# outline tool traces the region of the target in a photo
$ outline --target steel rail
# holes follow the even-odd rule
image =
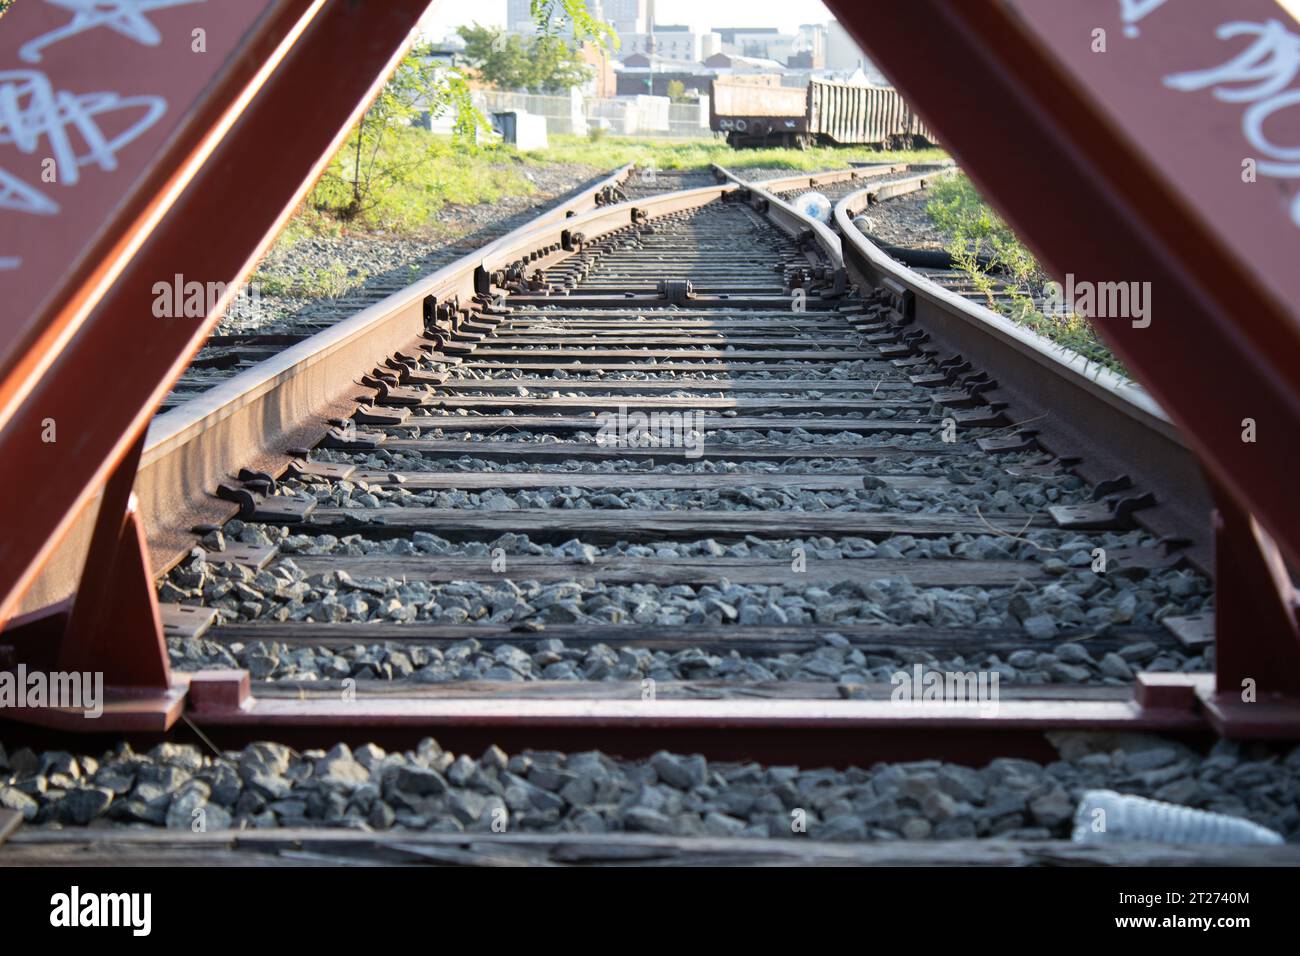
[[[583,241],[599,238],[614,231],[630,228],[644,216],[660,216],[695,208],[720,199],[736,187],[732,186],[706,186],[640,198],[626,202],[600,207],[566,219],[561,223],[547,223],[531,229],[509,248],[501,247],[486,250],[481,258],[480,291],[485,292],[488,278],[519,258],[521,250],[530,247],[549,250],[546,256],[535,260],[537,268],[543,268],[551,262],[567,257],[572,251],[566,243],[572,243],[580,233]]]
[[[47,282],[55,299],[4,330],[5,345],[20,344],[0,383],[0,429],[0,484],[12,490],[26,485],[35,466],[41,473],[39,508],[24,496],[13,496],[0,545],[0,624],[8,619],[76,521],[105,486],[112,487],[98,537],[107,549],[91,570],[96,579],[120,572],[118,517],[127,513],[131,469],[153,410],[216,319],[157,322],[142,336],[139,321],[157,308],[156,282],[182,273],[222,282],[222,306],[303,195],[399,60],[427,3],[423,0],[396,0],[375,14],[348,4],[278,0],[222,5],[222,28],[211,33],[243,38],[199,70],[186,42],[157,45],[154,56],[120,47],[97,56],[70,44],[49,52],[51,71],[58,55],[68,76],[91,82],[85,65],[118,62],[142,73],[122,82],[154,91],[163,76],[180,77],[170,131],[137,141],[153,151],[122,160],[122,176],[79,195],[73,208],[86,221],[66,220],[68,234],[93,235],[108,242],[81,250],[93,266],[89,278],[63,260],[25,279],[28,289]],[[7,17],[2,49],[14,55],[20,25],[35,37],[51,14],[49,5],[32,4]],[[266,144],[288,128],[295,134],[279,144],[274,164],[266,161]],[[41,430],[52,422],[64,424],[64,442],[47,441]],[[329,64],[348,56],[356,69],[340,71]],[[22,314],[25,288],[20,285],[12,297]],[[365,19],[366,43],[357,44],[358,20]],[[22,334],[27,327],[45,330],[33,339]],[[220,228],[196,229],[195,223],[220,223]],[[107,44],[102,30],[93,42]]]
[[[844,261],[839,237],[825,224],[805,216],[791,205],[768,190],[767,185],[745,180],[718,164],[712,164],[716,175],[738,187],[749,191],[751,204],[766,215],[772,222],[789,235],[797,237],[811,235],[829,261],[833,272],[834,292],[843,292],[845,285]]]
[[[820,187],[861,180],[870,194],[880,200],[891,198],[924,188],[935,178],[956,172],[958,167],[951,163],[885,163],[812,173],[804,172],[746,181],[751,186],[757,186],[770,193],[788,192],[799,189],[815,190]],[[910,170],[915,175],[875,183],[876,178]],[[729,171],[715,163],[715,175],[724,176]]]
[[[267,684],[252,685],[248,671],[207,671],[173,674],[176,697],[207,736],[224,744],[265,736],[270,725],[277,740],[314,746],[322,738],[409,740],[432,731],[460,750],[479,745],[595,747],[626,755],[664,748],[770,760],[839,763],[927,756],[973,761],[1011,754],[1046,760],[1052,757],[1044,729],[1096,728],[1202,736],[1211,726],[1195,689],[1212,681],[1209,675],[1181,675],[1168,687],[1159,675],[1140,675],[1131,693],[1011,694],[997,714],[955,709],[948,702],[920,703],[900,714],[887,700],[747,699],[688,701],[562,698],[435,699],[415,693],[370,695],[340,706],[336,696],[286,694]],[[212,483],[243,465],[277,473],[290,461],[290,440],[308,444],[326,432],[325,414],[335,408],[345,417],[359,400],[348,382],[387,355],[422,341],[427,303],[488,293],[499,270],[563,259],[584,241],[618,234],[644,221],[740,195],[786,234],[804,237],[810,261],[826,262],[843,277],[842,240],[823,224],[812,222],[777,197],[729,176],[727,183],[597,208],[522,229],[217,387],[211,393],[154,421],[137,489],[155,537],[169,527],[188,548],[194,506],[213,507],[220,521],[234,509],[206,494]],[[39,721],[57,735],[86,733],[80,714],[49,713]],[[110,732],[153,735],[170,724],[152,718],[136,725],[122,719]],[[201,489],[192,503],[173,501],[176,488]]]
[[[1078,458],[1074,471],[1093,484],[1129,474],[1137,488],[1157,493],[1157,506],[1134,513],[1136,521],[1156,535],[1174,542],[1191,541],[1185,556],[1206,575],[1214,573],[1209,519],[1212,505],[1197,458],[1169,417],[1140,385],[1089,361],[1084,356],[957,294],[887,255],[853,225],[852,219],[870,204],[925,188],[934,178],[955,173],[958,167],[944,165],[904,179],[868,186],[841,199],[834,207],[835,244],[823,240],[822,225],[775,197],[774,192],[854,179],[847,170],[748,181],[715,164],[716,173],[783,207],[814,231],[827,253],[841,257],[849,278],[864,289],[880,289],[888,280],[912,294],[908,321],[923,329],[942,356],[959,355],[996,379],[998,387],[983,394],[991,401],[1009,403],[1015,420],[1027,423],[1021,434],[1032,435],[1041,447],[1063,458]]]
[[[228,745],[274,726],[277,739],[311,742],[324,733],[401,740],[429,731],[462,749],[492,742],[514,747],[545,745],[577,749],[593,747],[629,755],[665,747],[765,759],[830,762],[938,755],[968,761],[1013,753],[1037,759],[1051,759],[1043,730],[1083,728],[1203,735],[1210,726],[1194,689],[1213,682],[1209,675],[1180,675],[1178,684],[1166,686],[1161,675],[1140,675],[1131,694],[1060,696],[1006,700],[997,715],[923,703],[900,714],[887,700],[738,700],[648,701],[632,699],[435,698],[379,695],[341,705],[330,695],[314,698],[278,693],[269,685],[254,686],[245,671],[207,671],[188,677],[191,718],[210,736]],[[668,213],[714,201],[735,191],[788,235],[812,237],[811,260],[820,254],[842,278],[846,270],[843,249],[858,250],[852,235],[845,242],[824,224],[813,221],[765,189],[721,170],[727,185],[680,192],[591,211],[533,231],[483,257],[480,278],[490,277],[527,249],[551,249],[538,263],[559,260],[571,252],[554,246],[580,229],[590,238],[616,232],[639,221],[641,214]],[[970,306],[937,286],[921,290],[949,311]],[[1083,384],[1088,378],[1044,350],[1041,357],[1048,366],[1065,368]],[[1167,427],[1153,403],[1148,410],[1127,399],[1128,405]],[[1001,338],[990,337],[989,350],[1009,350]],[[1105,404],[1105,414],[1114,418],[1118,411]]]
[[[314,444],[327,432],[330,417],[348,417],[356,405],[357,379],[396,351],[410,348],[424,332],[423,303],[426,296],[467,302],[473,297],[473,277],[484,257],[501,250],[513,255],[533,248],[533,234],[595,208],[606,188],[624,183],[633,166],[627,165],[520,227],[328,329],[322,331],[156,417],[150,423],[134,487],[146,529],[154,573],[163,573],[189,552],[193,540],[188,529],[198,523],[224,523],[238,508],[212,494],[218,484],[243,466],[265,471],[282,469],[289,459],[283,449]],[[21,612],[31,613],[65,599],[76,589],[97,507],[87,508],[23,599]]]
[[[1099,333],[1181,427],[1211,476],[1220,509],[1241,511],[1266,531],[1293,563],[1300,559],[1300,499],[1280,476],[1293,471],[1293,438],[1300,427],[1300,325],[1296,311],[1300,282],[1295,266],[1294,188],[1284,180],[1242,175],[1243,158],[1256,155],[1250,134],[1273,91],[1238,87],[1225,96],[1227,69],[1212,71],[1231,57],[1222,31],[1225,21],[1272,23],[1291,41],[1273,0],[1240,0],[1227,11],[1219,4],[1086,4],[1059,2],[952,3],[942,0],[863,4],[829,0],[842,21],[913,103],[1052,275],[1095,284],[1140,276],[1162,315],[1138,327],[1125,320],[1098,323]],[[1280,621],[1275,643],[1293,671],[1300,667],[1292,594],[1269,597]],[[1170,78],[1185,71],[1214,80],[1195,96],[1177,88]],[[1078,36],[1124,36],[1102,57]],[[1260,540],[1268,562],[1276,564],[1274,541]]]
[[[777,176],[751,181],[753,185],[758,185],[770,192],[777,192],[798,189],[816,189],[821,186],[907,171],[908,167],[907,163],[884,163],[867,166],[811,173],[802,172]],[[719,164],[714,164],[715,176],[725,176],[727,170]]]
[[[1155,400],[1140,386],[1029,329],[955,293],[888,256],[858,230],[851,220],[872,199],[870,188],[849,195],[836,204],[833,215],[849,277],[863,287],[879,288],[890,281],[912,293],[915,324],[926,332],[942,356],[960,355],[996,379],[998,387],[984,394],[987,399],[1009,403],[1013,420],[1025,423],[1023,434],[1032,434],[1040,445],[1062,458],[1080,458],[1073,470],[1093,484],[1129,474],[1136,489],[1155,493],[1157,505],[1134,513],[1137,522],[1161,538],[1190,541],[1187,557],[1205,573],[1212,574],[1211,499],[1194,452]]]

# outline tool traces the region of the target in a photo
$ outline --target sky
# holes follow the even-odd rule
[[[794,32],[800,23],[824,23],[833,17],[820,0],[656,0],[656,20],[664,24],[687,24],[696,28],[726,26],[775,26],[786,32]],[[485,25],[505,26],[507,0],[442,0],[422,22],[425,34],[435,37],[450,33],[462,24],[476,22]]]
[[[789,34],[801,23],[825,22],[833,17],[820,0],[657,0],[657,18],[660,23],[685,23],[697,28],[724,26],[774,26]],[[476,22],[485,25],[506,26],[506,0],[440,0],[436,8],[421,21],[425,34],[436,38],[453,32],[462,24]],[[1300,21],[1300,0],[1276,0],[1295,20]]]

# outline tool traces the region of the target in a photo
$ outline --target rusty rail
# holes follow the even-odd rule
[[[243,466],[278,473],[287,464],[286,448],[313,445],[328,431],[328,418],[350,416],[360,386],[357,379],[396,351],[412,348],[425,330],[424,300],[431,295],[437,302],[472,302],[476,268],[498,251],[530,249],[533,233],[571,220],[570,216],[601,208],[597,202],[608,187],[620,185],[632,171],[629,163],[535,219],[360,312],[153,419],[149,427],[134,486],[141,507],[154,573],[166,572],[190,549],[189,527],[199,523],[221,523],[235,513],[235,506],[214,496],[217,485]],[[32,612],[66,598],[75,589],[89,534],[89,520],[84,515],[63,549],[55,554],[23,605],[23,611]]]
[[[1026,424],[1017,432],[1062,458],[1080,457],[1076,471],[1093,485],[1129,474],[1135,487],[1156,493],[1156,506],[1135,512],[1135,520],[1158,537],[1188,543],[1187,557],[1207,575],[1213,572],[1209,518],[1212,504],[1195,455],[1162,409],[1140,386],[988,308],[954,293],[886,255],[853,225],[852,219],[874,199],[872,189],[863,189],[837,202],[833,214],[850,277],[864,288],[903,288],[899,318],[925,330],[941,357],[960,355],[995,378],[997,387],[984,393],[987,399],[1009,403],[1015,419]]]

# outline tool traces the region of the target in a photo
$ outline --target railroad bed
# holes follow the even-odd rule
[[[409,268],[395,268],[326,303],[314,301],[301,310],[301,316],[275,320],[259,330],[231,330],[210,336],[158,409],[160,413],[174,408],[233,376],[331,326],[338,319],[381,301],[407,284],[412,276]],[[600,188],[611,187],[606,196],[609,200],[635,199],[711,184],[715,177],[708,169],[668,170],[628,167],[613,172],[598,184]],[[876,170],[861,170],[857,178],[834,182],[824,188],[829,196],[836,199],[849,188],[858,188],[862,180],[876,176],[886,180],[907,177],[906,166],[892,165]],[[423,271],[473,250],[467,240],[462,240],[410,266],[421,266]],[[488,227],[475,236],[480,242],[504,234],[507,223]],[[564,209],[568,197],[547,205]],[[520,218],[516,216],[506,222],[513,223]]]
[[[195,724],[224,747],[254,735],[320,749],[258,743],[218,758],[172,743],[141,755],[123,747],[100,758],[22,751],[6,760],[30,781],[10,802],[36,822],[187,824],[196,808],[211,815],[208,828],[330,825],[373,830],[490,831],[497,810],[533,834],[638,831],[668,842],[559,850],[543,836],[528,850],[432,841],[395,847],[381,838],[324,851],[502,862],[514,853],[551,863],[745,854],[745,849],[672,843],[693,836],[771,838],[806,832],[811,840],[1066,838],[1079,792],[1103,786],[1253,817],[1294,837],[1300,830],[1300,749],[1282,761],[1265,749],[1220,745],[1208,754],[1169,739],[1104,734],[1125,712],[1136,672],[1210,672],[1213,653],[1165,621],[1205,613],[1211,582],[1157,536],[1121,515],[1100,515],[1076,466],[1019,437],[1012,410],[985,400],[978,373],[951,375],[871,298],[837,290],[825,252],[727,194],[617,230],[513,278],[511,295],[434,338],[430,352],[401,356],[370,384],[376,398],[276,480],[247,474],[245,515],[199,533],[196,550],[159,584],[176,669],[247,668],[261,709],[248,726]],[[872,765],[792,728],[839,714],[885,715],[899,681],[969,671],[994,682],[993,705],[1034,714],[1066,698],[1078,703],[1077,721],[1027,759],[999,759],[956,736],[938,761]],[[375,728],[408,726],[384,701],[412,706],[410,727],[440,720],[459,756],[429,738],[407,751],[360,745]],[[1001,862],[1049,862],[1091,852],[1045,843],[1021,851],[997,844]],[[81,838],[37,834],[15,844],[19,860],[48,860]],[[689,724],[603,725],[648,700]],[[327,730],[294,724],[294,705],[341,702]],[[693,707],[726,702],[740,708],[700,737]],[[914,727],[874,741],[876,756],[906,752]],[[367,701],[379,722],[343,731],[353,701]],[[222,857],[234,844],[217,838],[207,848]],[[804,859],[840,852],[811,846]],[[135,839],[145,857],[161,845]]]
[[[787,680],[828,681],[830,693],[879,682],[914,662],[994,667],[1005,682],[1128,684],[1134,668],[1203,671],[1209,664],[1159,625],[1160,615],[1201,610],[1209,584],[1143,532],[1115,525],[1085,532],[1058,529],[1046,509],[1089,502],[1086,483],[1033,451],[985,451],[1012,423],[962,390],[913,384],[919,371],[888,332],[877,331],[853,298],[794,313],[788,282],[810,259],[746,205],[718,203],[661,220],[546,271],[547,282],[602,305],[515,304],[479,341],[420,361],[413,377],[429,383],[403,393],[395,421],[315,452],[298,477],[280,482],[277,495],[310,500],[312,510],[297,521],[236,521],[203,539],[207,560],[177,567],[162,588],[163,601],[215,607],[225,622],[201,639],[172,642],[178,666],[248,666],[258,679],[417,679],[421,681],[723,680],[740,684]],[[617,308],[609,297],[651,293],[660,281],[690,279],[698,294],[767,297],[763,309]],[[610,428],[620,412],[664,420],[666,447],[632,447]],[[402,640],[401,623],[413,642],[392,661],[378,639]],[[1112,574],[1092,571],[1097,548],[1105,548]],[[236,543],[249,552],[238,564],[222,561]]]

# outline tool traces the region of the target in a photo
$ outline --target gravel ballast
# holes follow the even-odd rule
[[[1159,737],[1061,733],[1052,737],[1063,758],[1046,765],[1005,757],[978,768],[936,761],[884,764],[842,770],[710,761],[701,756],[660,752],[645,760],[623,760],[598,752],[527,751],[510,755],[493,746],[477,757],[449,752],[428,738],[412,751],[389,753],[372,744],[299,753],[277,743],[259,743],[217,756],[190,745],[166,743],[140,754],[123,745],[97,757],[64,752],[0,751],[0,806],[15,810],[34,826],[60,827],[124,825],[207,831],[300,826],[441,832],[627,832],[847,841],[987,838],[1042,840],[1068,837],[1078,799],[1085,790],[1104,788],[1246,818],[1300,843],[1300,747],[1285,753],[1221,742],[1205,755]]]

